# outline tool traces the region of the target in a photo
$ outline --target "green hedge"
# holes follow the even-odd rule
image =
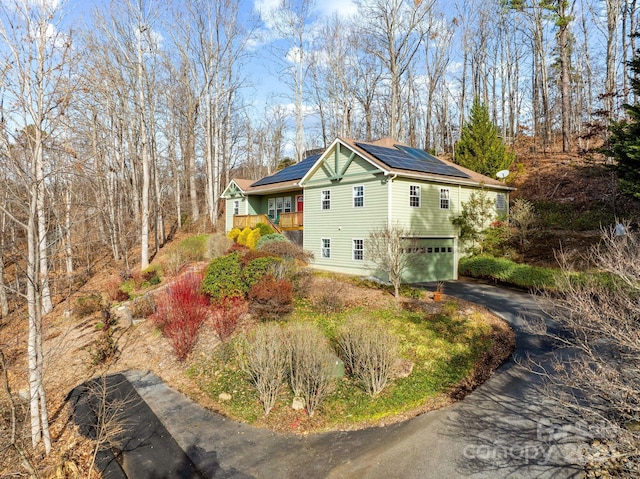
[[[477,278],[490,279],[504,283],[528,289],[542,289],[557,290],[557,285],[556,277],[560,272],[555,269],[531,266],[524,264],[519,264],[507,259],[494,257],[486,255],[479,255],[460,259],[459,264],[459,274],[466,276]]]

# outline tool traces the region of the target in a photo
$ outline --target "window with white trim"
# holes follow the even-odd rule
[[[364,186],[362,185],[358,185],[353,187],[353,207],[355,208],[360,207],[364,207]]]
[[[440,191],[440,209],[450,209],[450,190],[447,188],[441,188]]]
[[[287,213],[293,212],[292,211],[292,201],[291,197],[284,197],[284,212]]]
[[[330,210],[331,208],[331,197],[330,190],[322,190],[321,193],[321,209],[324,210]]]
[[[418,185],[409,185],[409,206],[419,208],[421,205],[421,187]]]
[[[330,258],[331,256],[331,239],[326,238],[322,238],[321,241],[321,257],[324,258]]]
[[[273,219],[275,219],[275,198],[269,198],[268,201],[268,216]]]
[[[364,240],[362,239],[353,239],[353,259],[357,261],[363,261],[364,259]]]
[[[279,197],[280,198],[276,198],[276,213],[277,217],[279,217],[283,211],[283,198]]]
[[[233,203],[233,215],[239,215],[240,201],[238,200],[234,200]]]
[[[506,211],[506,195],[503,193],[497,193],[496,198],[496,209],[500,211]]]

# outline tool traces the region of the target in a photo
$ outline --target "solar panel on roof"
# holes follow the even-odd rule
[[[412,171],[442,175],[464,178],[470,178],[470,176],[454,167],[446,164],[441,160],[423,150],[408,147],[401,145],[395,145],[397,148],[391,148],[362,143],[355,144],[367,152],[390,167]]]
[[[300,179],[310,170],[321,155],[317,154],[306,158],[298,163],[285,168],[271,175],[261,179],[251,185],[252,187],[265,185]]]

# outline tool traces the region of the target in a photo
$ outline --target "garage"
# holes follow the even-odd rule
[[[402,277],[403,283],[411,283],[441,281],[454,279],[457,277],[455,267],[456,263],[455,258],[455,240],[452,238],[422,238],[420,239],[412,240],[412,244],[407,248],[411,254],[410,263]]]

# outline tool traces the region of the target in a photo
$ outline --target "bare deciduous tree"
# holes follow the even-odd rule
[[[373,231],[369,235],[364,245],[365,251],[365,259],[373,266],[374,270],[386,274],[389,281],[394,288],[394,297],[399,301],[399,290],[403,275],[416,257],[412,252],[416,240],[411,237],[411,231],[397,224],[383,227]]]

